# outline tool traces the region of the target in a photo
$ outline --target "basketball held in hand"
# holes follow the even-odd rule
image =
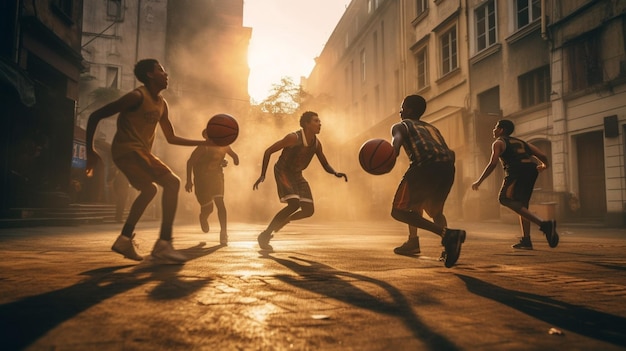
[[[219,146],[226,146],[232,144],[237,139],[239,131],[238,123],[233,116],[226,114],[217,114],[208,121],[206,128],[206,132],[209,139]]]
[[[359,161],[362,168],[368,173],[375,175],[380,175],[388,173],[395,167],[396,157],[395,152],[391,143],[383,139],[370,139],[361,146],[359,153]]]

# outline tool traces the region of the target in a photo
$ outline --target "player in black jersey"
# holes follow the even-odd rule
[[[288,205],[278,212],[265,230],[258,237],[259,246],[265,250],[273,250],[268,241],[273,237],[272,233],[279,230],[292,220],[298,220],[312,216],[314,212],[314,204],[310,186],[302,174],[303,170],[307,168],[314,155],[317,157],[325,171],[339,178],[344,178],[347,183],[347,174],[337,172],[330,166],[322,149],[322,145],[316,136],[321,130],[321,121],[317,113],[308,110],[300,116],[300,125],[302,129],[288,134],[265,150],[262,163],[261,175],[253,186],[254,190],[258,189],[259,184],[265,180],[265,176],[271,155],[277,151],[282,150],[281,154],[274,167],[274,174],[277,185],[277,189],[280,201]]]
[[[513,248],[531,250],[533,248],[530,236],[530,222],[537,224],[545,235],[549,246],[553,248],[558,245],[559,237],[556,231],[556,220],[544,220],[528,210],[530,200],[538,173],[548,167],[548,160],[546,155],[536,147],[520,139],[511,136],[514,130],[514,123],[509,120],[499,120],[493,130],[493,135],[496,140],[492,144],[491,158],[478,180],[472,184],[472,189],[477,191],[481,184],[493,171],[497,165],[499,159],[505,171],[505,177],[499,195],[499,202],[518,214],[523,235],[519,243],[512,246]],[[535,163],[538,158],[540,164]]]

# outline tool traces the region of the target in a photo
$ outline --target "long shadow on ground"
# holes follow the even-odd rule
[[[344,302],[368,310],[401,318],[406,326],[418,340],[424,343],[426,348],[430,350],[457,350],[458,348],[452,341],[432,330],[413,313],[411,305],[400,291],[392,285],[386,282],[366,276],[336,269],[330,266],[317,262],[297,257],[291,256],[287,259],[279,258],[267,254],[264,255],[298,274],[300,278],[289,275],[277,275],[276,278],[295,287],[306,290]],[[387,302],[355,286],[347,280],[351,279],[373,284],[383,288],[391,297],[394,302]]]
[[[150,298],[157,300],[181,298],[190,294],[208,284],[211,280],[182,281],[178,277],[178,273],[184,265],[167,265],[150,263],[145,261],[136,265],[124,265],[100,268],[80,273],[89,277],[85,280],[71,286],[34,296],[27,297],[11,303],[0,305],[0,345],[3,350],[17,350],[25,348],[49,331],[64,322],[71,319],[89,308],[117,295],[138,287],[149,282],[156,281],[160,282],[150,294]],[[210,254],[222,246],[203,248],[204,242],[198,245],[181,251],[191,259]],[[119,272],[128,268],[133,268],[129,271]]]
[[[578,334],[599,340],[622,346],[626,345],[626,318],[602,312],[595,311],[582,306],[574,305],[543,296],[535,294],[506,289],[472,277],[458,274],[459,278],[465,282],[469,291],[477,295],[494,300],[561,329],[565,329]]]

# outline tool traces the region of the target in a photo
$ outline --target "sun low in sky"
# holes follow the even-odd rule
[[[282,77],[291,77],[297,85],[300,81],[300,76],[309,76],[315,64],[315,59],[321,52],[327,40],[343,14],[350,0],[244,0],[244,26],[252,28],[252,35],[249,48],[248,59],[250,73],[248,89],[251,99],[256,103],[260,102],[268,96],[273,84],[279,83]]]

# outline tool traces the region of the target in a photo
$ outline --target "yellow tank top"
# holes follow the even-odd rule
[[[120,113],[117,120],[117,131],[113,140],[111,150],[113,158],[116,159],[128,153],[136,151],[140,153],[151,153],[152,146],[156,135],[156,127],[165,110],[165,101],[160,94],[155,101],[145,86],[142,86],[136,89],[142,94],[143,98],[141,104],[136,108],[130,111],[125,111]]]

